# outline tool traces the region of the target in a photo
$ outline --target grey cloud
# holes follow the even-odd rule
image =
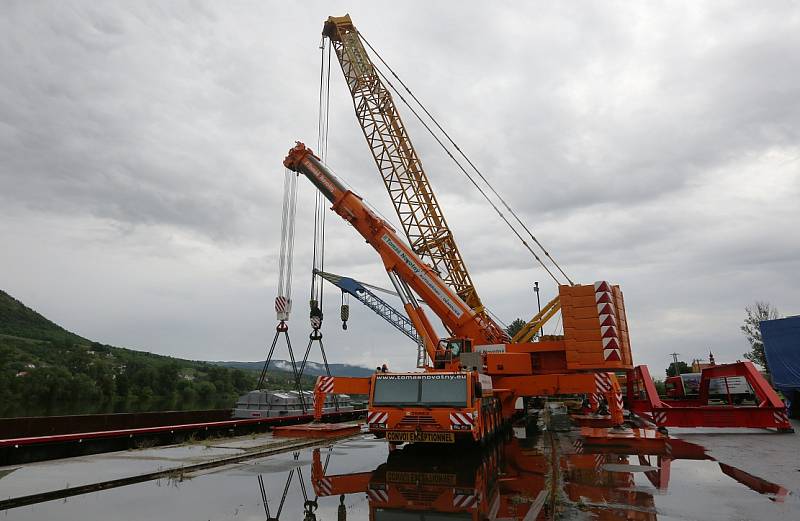
[[[658,366],[676,344],[719,350],[721,360],[736,358],[746,349],[737,329],[744,305],[762,297],[790,312],[798,289],[797,198],[800,194],[799,19],[791,2],[698,4],[496,4],[491,8],[454,2],[416,2],[377,9],[368,2],[299,4],[183,2],[122,3],[69,2],[5,2],[0,9],[0,56],[4,69],[0,87],[0,237],[11,248],[0,257],[0,286],[88,337],[194,358],[257,359],[271,334],[284,154],[297,138],[316,148],[320,29],[326,16],[350,11],[358,27],[441,120],[577,281],[609,278],[624,285],[638,360]],[[555,287],[402,105],[404,119],[485,303],[506,320],[531,314],[534,304],[530,281],[541,280],[544,295],[554,295]],[[338,174],[391,221],[397,221],[361,133],[337,63],[332,65],[329,163]],[[336,329],[336,296],[326,309],[330,350],[340,359],[365,363],[388,357],[393,366],[411,367],[414,349],[354,303],[350,334]],[[329,213],[326,269],[386,286],[386,279],[376,254],[339,217]],[[298,218],[293,333],[305,336],[313,195],[301,178]],[[70,297],[84,295],[78,307]]]

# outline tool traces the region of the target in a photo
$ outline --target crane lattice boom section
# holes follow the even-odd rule
[[[389,91],[381,81],[349,17],[330,17],[325,25],[324,35],[329,37],[340,63],[354,102],[355,112],[396,211],[402,227],[414,252],[431,264],[441,277],[462,299],[471,308],[483,314],[483,307],[419,159],[414,149]]]

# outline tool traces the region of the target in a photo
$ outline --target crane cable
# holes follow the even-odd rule
[[[515,234],[536,260],[557,284],[561,284],[561,282],[553,273],[530,246],[524,238],[513,226],[506,216],[488,196],[476,181],[458,161],[450,151],[417,112],[416,110],[407,103],[402,95],[379,69],[375,68],[377,72],[403,102],[419,121],[440,145],[448,156],[452,159],[469,180],[500,217],[508,226],[511,231]]]
[[[480,178],[503,205],[546,256],[571,285],[574,283],[521,219],[483,174],[443,128],[436,119],[388,64],[363,35],[360,31],[359,36],[370,49],[378,58],[411,97],[443,134],[450,143],[467,162]],[[392,84],[381,70],[375,67],[375,69],[402,101],[412,112],[472,183],[503,220],[553,279],[559,284],[559,281],[541,260],[511,223],[466,170],[458,161],[434,132],[422,119],[416,111],[405,99],[396,87]]]
[[[283,200],[279,265],[278,298],[284,298],[288,303],[286,319],[291,308],[291,291],[293,263],[294,239],[297,190],[296,174],[286,167],[284,182]]]
[[[324,271],[325,243],[325,223],[327,214],[324,198],[317,189],[315,195],[314,226],[314,237],[312,257],[312,270],[310,303],[312,315],[312,328],[317,329],[321,328],[324,286],[315,271]],[[323,37],[320,45],[321,55],[320,70],[317,149],[323,162],[327,156],[329,124],[330,77],[331,47]],[[318,321],[314,318],[318,314]],[[326,57],[326,46],[328,51]]]

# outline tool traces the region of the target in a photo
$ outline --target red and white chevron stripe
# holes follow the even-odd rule
[[[664,425],[666,423],[667,417],[667,413],[662,411],[657,411],[653,413],[653,419],[654,423],[658,426]]]
[[[449,414],[451,425],[460,427],[465,426],[470,428],[474,427],[474,421],[470,413],[453,412]]]
[[[600,470],[600,469],[606,462],[606,458],[605,454],[599,453],[594,455],[594,467],[596,470]]]
[[[275,308],[276,312],[288,312],[290,309],[290,300],[283,296],[278,296],[275,300]]]
[[[372,502],[386,503],[389,499],[389,496],[387,492],[382,490],[367,489],[367,493],[369,497]]]
[[[579,454],[583,453],[583,441],[580,439],[576,439],[573,443],[574,448],[576,453]]]
[[[470,494],[454,494],[453,499],[453,507],[458,508],[470,508],[474,506],[477,502],[477,496]]]
[[[616,312],[613,306],[609,303],[598,303],[597,306],[598,316],[610,316],[614,317],[616,322]]]
[[[318,480],[316,484],[319,489],[322,493],[318,495],[324,495],[328,496],[332,495],[333,491],[333,485],[331,481],[327,478],[324,477]]]
[[[776,424],[781,425],[789,424],[789,420],[787,415],[786,412],[782,411],[773,411],[773,416],[776,423]]]
[[[277,296],[275,300],[275,308],[277,319],[281,321],[285,321],[289,319],[289,315],[291,310],[291,300],[284,296]]]
[[[623,398],[621,392],[617,392],[616,394],[615,392],[615,400],[620,410],[624,408]]]
[[[617,326],[616,314],[611,286],[607,281],[598,281],[594,283],[595,293],[595,297],[598,313],[598,318],[601,329],[601,336],[603,344],[603,353],[605,361],[621,361],[620,342]]]
[[[596,393],[601,394],[606,394],[612,390],[612,386],[610,378],[609,373],[598,372],[594,374],[596,387]]]
[[[319,392],[329,393],[333,392],[334,386],[334,377],[330,376],[322,376],[317,379],[316,388]]]
[[[372,411],[368,413],[367,419],[367,423],[369,424],[382,423],[386,423],[388,419],[389,415],[387,412]]]

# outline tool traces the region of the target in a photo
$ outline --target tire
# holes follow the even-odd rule
[[[480,446],[486,446],[488,441],[488,428],[486,419],[488,418],[484,415],[482,415],[481,420],[480,437],[479,442]]]

